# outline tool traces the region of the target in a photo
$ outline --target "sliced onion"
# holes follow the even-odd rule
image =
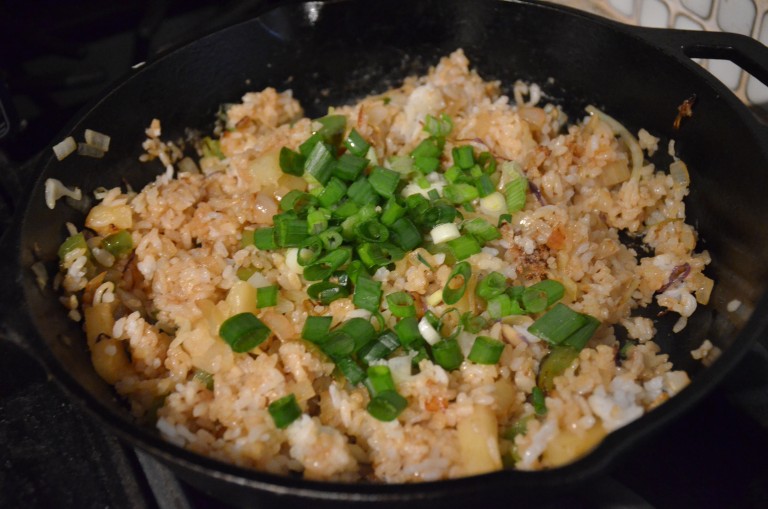
[[[69,136],[59,143],[53,146],[53,150],[58,160],[60,161],[62,160],[74,152],[77,148],[77,144],[72,136]]]
[[[105,152],[97,148],[86,143],[78,143],[77,150],[78,155],[96,158],[100,158],[104,156]]]
[[[639,179],[640,173],[643,163],[643,157],[642,150],[637,140],[621,123],[592,105],[588,105],[585,109],[590,115],[594,115],[607,124],[615,135],[619,136],[623,140],[630,152],[632,163],[631,179],[635,180]]]
[[[677,160],[670,164],[669,172],[675,182],[687,186],[690,182],[690,178],[688,170],[686,164],[681,160]]]
[[[45,182],[45,201],[49,209],[54,209],[57,200],[64,196],[70,197],[74,200],[82,200],[82,194],[80,189],[76,187],[74,189],[70,189],[64,186],[62,182],[56,179],[49,178]]]
[[[179,173],[199,174],[200,170],[196,162],[192,158],[188,157],[183,157],[178,163],[178,169]]]
[[[111,139],[108,135],[89,129],[86,129],[84,135],[86,144],[99,150],[102,152],[108,152]]]

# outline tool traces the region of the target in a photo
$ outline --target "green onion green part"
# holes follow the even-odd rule
[[[268,407],[268,411],[272,418],[276,426],[280,429],[284,429],[301,416],[302,412],[296,400],[295,394],[290,394],[272,402]]]
[[[271,307],[277,305],[279,288],[277,285],[269,285],[271,286],[261,287],[256,289],[257,295],[257,308],[262,308]]]
[[[239,353],[247,352],[261,344],[270,334],[271,330],[252,313],[248,312],[244,312],[233,316],[225,320],[221,325],[219,329],[219,335],[231,348],[234,352]]]
[[[500,341],[487,336],[477,336],[474,342],[470,352],[467,358],[471,361],[480,364],[485,364],[490,365],[498,363],[504,348],[504,344]]]
[[[467,262],[460,262],[454,266],[444,287],[442,294],[443,300],[446,304],[451,305],[456,303],[464,296],[472,273],[470,264]]]

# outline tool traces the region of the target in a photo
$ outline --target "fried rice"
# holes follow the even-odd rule
[[[520,314],[486,321],[476,335],[453,327],[465,358],[478,333],[504,343],[500,359],[492,365],[463,360],[457,369],[447,370],[428,357],[413,363],[416,353],[403,347],[372,364],[389,366],[398,393],[408,402],[394,421],[380,421],[366,409],[372,396],[363,384],[354,385],[340,376],[333,360],[301,335],[308,316],[328,316],[334,327],[354,317],[370,319],[381,329],[394,327],[398,318],[382,303],[379,323],[348,296],[323,304],[307,296],[308,283],[291,249],[262,249],[242,243],[243,233],[272,225],[284,195],[318,186],[315,181],[282,172],[278,157],[283,146],[295,150],[317,129],[288,90],[251,92],[228,108],[217,138],[199,143],[199,157],[186,157],[178,144],[163,140],[161,118],[148,127],[143,162],[164,166],[165,172],[139,192],[118,188],[100,191],[84,225],[86,245],[63,252],[59,282],[73,319],[82,319],[96,371],[125,399],[138,421],[155,427],[165,439],[197,453],[258,470],[322,480],[406,483],[466,476],[506,468],[533,470],[552,468],[574,461],[597,445],[607,434],[635,420],[678,393],[690,381],[684,371],[676,371],[654,341],[655,323],[640,312],[652,302],[679,315],[678,331],[700,303],[706,305],[713,282],[702,273],[710,256],[696,251],[697,233],[684,219],[688,179],[684,164],[675,158],[675,172],[653,166],[646,158],[658,149],[659,140],[645,130],[633,134],[595,107],[571,124],[558,106],[544,104],[537,86],[515,83],[512,98],[502,93],[501,83],[481,79],[460,49],[442,60],[424,76],[407,78],[399,88],[332,109],[370,143],[377,163],[388,167],[395,158],[409,155],[426,137],[425,118],[446,115],[454,124],[442,153],[442,167],[450,167],[453,147],[467,144],[517,168],[530,182],[524,208],[501,223],[499,236],[467,259],[473,269],[470,287],[492,271],[512,282],[526,287],[546,279],[560,282],[565,290],[562,301],[575,311],[595,317],[601,323],[585,348],[551,382],[542,404],[535,401],[541,364],[553,346],[527,329],[536,317]],[[420,316],[429,311],[440,317],[451,307],[481,315],[487,304],[471,291],[452,307],[441,298],[456,263],[443,253],[421,247],[371,274],[386,295],[403,290],[413,297]],[[267,340],[247,352],[237,353],[219,336],[222,322],[245,310],[253,313],[271,330]],[[288,394],[294,395],[302,414],[283,429],[276,425],[268,406]],[[121,257],[104,248],[104,239],[119,230],[130,233],[131,252]],[[280,292],[275,306],[255,308],[255,289],[275,284]],[[498,224],[499,216],[476,210],[463,213]],[[642,252],[622,243],[620,231],[646,246]],[[427,183],[439,192],[446,183],[433,175]],[[626,331],[627,341],[616,338],[618,329]]]

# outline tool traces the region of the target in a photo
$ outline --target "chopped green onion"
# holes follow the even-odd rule
[[[360,259],[366,267],[371,269],[387,265],[390,261],[390,260],[378,244],[365,242],[367,243],[362,243],[357,246],[357,252]]]
[[[453,126],[451,118],[446,113],[442,113],[439,119],[431,115],[426,115],[424,122],[424,131],[428,132],[431,136],[438,137],[444,137],[451,133]]]
[[[277,249],[278,245],[275,241],[274,227],[267,227],[253,231],[253,243],[259,250],[272,250]]]
[[[558,303],[528,327],[528,331],[537,336],[540,337],[553,344],[559,344],[582,327],[588,323],[587,316],[577,312],[562,303]]]
[[[413,168],[413,161],[411,157],[407,156],[392,156],[388,159],[389,163],[389,168],[395,171],[404,176],[408,175],[412,172]]]
[[[474,315],[468,311],[461,316],[461,324],[466,331],[470,333],[475,334],[488,327],[488,320],[484,317],[480,315]]]
[[[357,353],[358,359],[366,364],[369,364],[377,360],[384,359],[394,352],[400,345],[398,337],[392,330],[384,330],[376,339],[365,344]]]
[[[307,290],[307,295],[313,300],[325,305],[327,305],[340,298],[344,298],[349,296],[349,291],[346,286],[328,281],[320,281],[309,286]]]
[[[309,207],[316,203],[316,198],[310,194],[297,190],[291,190],[280,200],[280,209],[287,212],[292,211],[300,215],[307,211]]]
[[[418,229],[410,219],[406,217],[401,217],[394,221],[390,226],[392,242],[404,250],[409,251],[414,249],[423,243],[423,239],[422,235]]]
[[[459,345],[456,339],[444,339],[432,345],[432,353],[435,363],[447,370],[450,371],[454,370],[461,366],[463,358]]]
[[[358,131],[353,128],[348,135],[344,143],[350,153],[354,155],[362,157],[366,155],[371,145],[362,137]]]
[[[345,130],[347,120],[344,115],[326,115],[313,121],[321,125],[316,134],[319,134],[325,142],[334,145],[338,145]]]
[[[76,234],[68,237],[60,246],[58,250],[58,255],[61,261],[63,261],[69,253],[77,249],[83,249],[86,255],[89,251],[83,232],[80,232]]]
[[[479,194],[477,190],[473,185],[464,183],[453,183],[455,184],[450,184],[444,187],[443,192],[444,197],[452,203],[457,204],[461,204],[469,202],[479,197]]]
[[[523,209],[526,202],[526,194],[528,187],[527,179],[520,174],[516,179],[506,184],[505,189],[505,194],[508,212],[513,213]]]
[[[350,185],[347,191],[348,196],[352,201],[361,206],[371,204],[375,204],[378,202],[379,198],[377,194],[367,178],[364,177],[357,180]]]
[[[543,291],[547,297],[547,308],[563,297],[565,289],[563,285],[559,281],[553,280],[543,280],[527,288],[529,288]]]
[[[426,138],[420,142],[414,150],[410,154],[414,161],[419,158],[432,158],[437,159],[441,154],[441,150],[437,142],[434,138]]]
[[[357,180],[358,178],[369,163],[368,159],[351,153],[344,153],[336,162],[332,169],[332,175],[342,180],[350,182]]]
[[[351,201],[346,201],[340,205],[333,210],[332,215],[338,218],[349,218],[353,216],[359,212],[360,207],[355,203]]]
[[[414,166],[424,174],[427,174],[435,171],[440,167],[440,162],[437,157],[425,156],[414,157]]]
[[[346,273],[353,285],[357,284],[358,279],[360,274],[364,274],[367,275],[366,269],[360,260],[352,260],[346,269]]]
[[[395,391],[385,391],[372,398],[367,407],[368,414],[381,421],[387,422],[392,421],[407,407],[407,400]]]
[[[465,182],[469,180],[463,170],[457,166],[450,166],[443,174],[446,180],[450,183]]]
[[[488,300],[504,293],[507,287],[506,278],[503,274],[493,271],[486,276],[481,280],[479,282],[476,287],[476,294],[483,299]]]
[[[499,216],[498,225],[499,229],[504,223],[510,223],[512,222],[512,218],[511,214],[505,213],[506,214],[502,214]]]
[[[547,307],[548,297],[545,291],[532,286],[525,289],[521,297],[521,302],[523,307],[527,313],[535,314],[544,311]]]
[[[323,142],[317,142],[305,162],[304,168],[306,172],[313,176],[319,182],[325,186],[330,179],[332,170],[334,166],[334,156],[332,147]]]
[[[532,404],[534,408],[535,413],[540,416],[545,415],[547,412],[545,397],[544,393],[539,387],[535,386],[532,390]]]
[[[352,385],[356,385],[365,380],[366,374],[365,372],[355,360],[350,357],[343,357],[335,360],[336,365],[344,376]]]
[[[390,233],[386,226],[374,219],[372,219],[359,223],[355,227],[355,232],[358,239],[364,242],[385,242],[389,237]]]
[[[406,199],[406,205],[408,209],[408,215],[413,218],[417,219],[420,218],[431,205],[428,199],[420,194],[410,194]]]
[[[494,174],[496,170],[496,160],[490,152],[486,151],[480,153],[478,157],[478,163],[482,169],[483,173],[490,175]]]
[[[272,402],[268,407],[268,411],[272,418],[277,428],[284,429],[301,416],[302,412],[296,400],[295,394],[290,394]]]
[[[390,198],[384,206],[380,218],[381,223],[387,226],[391,226],[396,220],[406,215],[407,209],[399,204],[395,198]]]
[[[431,207],[426,210],[422,219],[422,224],[430,229],[441,224],[452,223],[458,215],[458,212],[455,207],[442,203],[443,204],[438,204]]]
[[[332,331],[321,341],[320,346],[324,353],[333,359],[349,356],[355,350],[355,341],[353,337],[345,331],[337,329]]]
[[[487,336],[477,336],[474,342],[468,357],[469,360],[478,364],[495,364],[499,362],[505,345],[500,341]]]
[[[314,235],[307,238],[300,245],[297,256],[297,261],[300,266],[306,266],[315,263],[322,253],[324,248],[323,243],[319,235]]]
[[[467,145],[458,147],[454,147],[452,151],[452,155],[455,165],[462,169],[468,169],[472,168],[475,164],[474,155],[474,151],[472,146]]]
[[[400,175],[395,171],[379,166],[374,166],[369,176],[369,182],[375,191],[378,194],[386,198],[392,198],[400,181]]]
[[[284,173],[299,176],[303,176],[304,172],[305,157],[300,153],[294,151],[286,147],[282,147],[279,156],[279,164],[281,169]]]
[[[360,317],[356,317],[348,320],[341,324],[337,330],[343,331],[353,337],[355,345],[355,352],[359,351],[364,346],[375,339],[376,335],[376,331],[373,325],[366,319]]]
[[[462,229],[476,238],[479,242],[486,243],[501,238],[501,234],[497,228],[483,218],[478,217],[464,222],[462,225]]]
[[[305,339],[314,343],[318,343],[325,337],[328,335],[332,321],[332,317],[328,316],[308,316],[306,320],[300,336]]]
[[[299,247],[304,240],[309,236],[306,221],[288,213],[280,214],[274,217],[274,240],[278,247]]]
[[[351,257],[351,251],[347,248],[338,249],[327,254],[309,266],[305,267],[303,275],[305,280],[310,281],[315,281],[327,279],[336,270],[349,261]]]
[[[480,199],[486,197],[496,192],[496,186],[488,175],[484,174],[477,178],[476,185]]]
[[[365,384],[372,398],[384,391],[395,391],[396,387],[392,377],[390,368],[386,365],[375,365],[367,367],[367,379],[365,380]]]
[[[241,353],[249,351],[257,346],[267,339],[267,338],[272,331],[252,313],[248,312],[244,312],[235,315],[225,320],[221,325],[219,329],[219,335],[231,348],[235,353]]]
[[[378,311],[382,293],[381,287],[381,283],[373,280],[369,275],[360,273],[357,278],[353,299],[353,303],[356,307],[373,312]]]
[[[579,350],[583,349],[600,325],[600,321],[596,318],[590,315],[582,314],[586,319],[586,323],[575,332],[566,338],[562,343],[562,345],[570,346]]]
[[[400,344],[405,347],[409,346],[419,339],[423,339],[419,331],[419,319],[415,316],[408,316],[398,321],[395,326],[394,329],[398,337]]]
[[[324,207],[330,208],[338,203],[343,198],[347,191],[347,185],[335,176],[330,178],[328,182],[322,190],[317,196],[318,203]]]
[[[459,238],[451,240],[447,242],[454,256],[458,260],[464,260],[469,257],[482,251],[480,244],[472,237],[468,236],[464,236]]]
[[[411,317],[416,315],[416,311],[412,295],[404,291],[397,291],[386,296],[386,300],[389,308],[393,316],[400,318]]]
[[[102,247],[113,255],[117,257],[125,255],[129,253],[133,250],[133,243],[131,234],[126,230],[120,230],[117,232],[109,235],[102,240]]]
[[[271,285],[269,286],[261,287],[256,289],[257,295],[257,308],[263,308],[275,306],[277,304],[278,296],[279,289],[277,285]]]
[[[305,159],[309,157],[316,145],[322,141],[322,136],[318,133],[314,133],[298,147],[300,153]],[[306,166],[306,160],[305,163]]]
[[[332,251],[340,247],[343,243],[343,238],[337,227],[333,227],[326,230],[322,232],[318,235],[323,245],[324,249],[328,251]]]
[[[366,220],[375,218],[377,215],[375,204],[370,204],[362,205],[356,213],[343,221],[341,226],[342,228],[342,234],[345,239],[350,240],[354,239],[355,235],[355,229],[356,225]]]
[[[514,314],[513,300],[506,293],[502,293],[487,299],[487,311],[491,318],[498,319]]]
[[[457,303],[464,295],[472,273],[470,264],[467,262],[461,262],[455,265],[447,280],[442,292],[443,300],[446,304],[451,305]]]

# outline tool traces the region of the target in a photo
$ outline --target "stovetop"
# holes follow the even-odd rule
[[[1,1],[0,9],[0,174],[24,177],[32,159],[46,147],[77,110],[135,64],[166,48],[249,16],[265,2],[260,0],[221,2],[201,0],[174,1],[98,2],[90,0]],[[76,507],[81,508],[210,508],[227,506],[180,480],[154,459],[120,442],[69,399],[29,355],[0,337],[0,508]],[[545,507],[593,508],[704,507],[768,508],[768,351],[757,346],[718,389],[683,417],[618,462],[611,471]],[[14,200],[0,189],[0,218],[9,216]]]

